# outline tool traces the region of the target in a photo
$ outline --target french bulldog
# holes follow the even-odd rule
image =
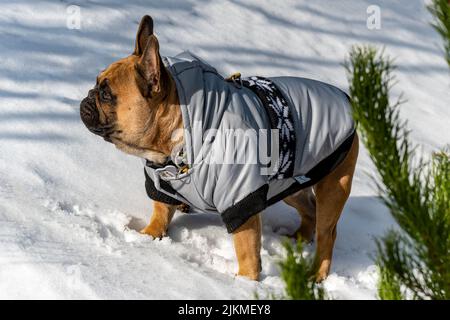
[[[96,84],[80,104],[80,115],[83,122],[90,131],[111,143],[124,152],[150,161],[157,164],[164,164],[172,154],[175,147],[184,144],[184,135],[179,133],[183,127],[183,118],[176,84],[172,76],[165,66],[159,52],[159,42],[154,34],[152,17],[144,16],[139,25],[133,53],[111,64],[97,76]],[[358,153],[358,138],[355,133],[351,146],[343,159],[336,168],[314,185],[296,192],[284,198],[284,202],[297,210],[301,217],[301,224],[294,236],[307,241],[317,240],[317,282],[325,279],[329,273],[336,234],[337,223],[350,192]],[[239,267],[238,274],[257,281],[260,275],[261,223],[260,213],[251,217],[242,225],[233,232],[233,240]],[[166,235],[169,225],[179,205],[153,201],[153,212],[149,224],[140,232],[159,239]]]

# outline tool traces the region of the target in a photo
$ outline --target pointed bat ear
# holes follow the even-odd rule
[[[151,35],[153,35],[153,22],[152,18],[148,15],[145,15],[141,20],[136,37],[135,48],[133,54],[138,56],[142,55],[148,40]]]
[[[161,74],[162,62],[159,53],[159,44],[156,36],[152,35],[148,38],[147,43],[137,64],[136,65],[136,78],[139,88],[141,92],[144,97],[151,97],[151,92],[161,92]]]

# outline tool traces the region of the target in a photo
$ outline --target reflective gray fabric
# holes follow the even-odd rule
[[[180,174],[177,168],[169,166],[158,169],[146,167],[147,174],[152,179],[157,190],[191,206],[196,211],[223,213],[228,209],[241,203],[244,198],[258,190],[266,190],[266,199],[279,194],[295,183],[294,177],[303,175],[336,150],[344,140],[354,132],[354,128],[349,101],[345,93],[331,85],[310,79],[290,77],[276,77],[270,78],[276,85],[290,105],[296,131],[296,142],[294,176],[280,180],[269,181],[269,176],[261,173],[267,166],[251,156],[242,163],[231,163],[236,159],[242,160],[241,151],[245,149],[245,155],[258,155],[258,144],[249,135],[236,133],[248,130],[258,133],[271,128],[268,117],[260,100],[251,90],[226,81],[214,68],[189,52],[185,52],[175,57],[165,57],[163,61],[176,82],[185,131],[185,150],[190,167],[188,171]],[[169,193],[160,187],[160,178],[169,183],[175,193]],[[270,134],[266,133],[266,138],[258,137],[270,152],[271,149]],[[268,190],[262,187],[268,184]]]

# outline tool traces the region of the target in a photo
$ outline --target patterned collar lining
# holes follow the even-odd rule
[[[295,160],[296,140],[294,124],[290,108],[287,102],[280,91],[270,79],[262,77],[253,76],[245,79],[239,79],[239,83],[253,91],[260,99],[268,115],[272,129],[277,129],[279,134],[279,160],[276,166],[276,170],[274,174],[270,176],[270,180],[275,179],[283,179],[292,177],[293,175]]]

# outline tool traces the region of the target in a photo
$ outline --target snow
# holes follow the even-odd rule
[[[231,238],[217,215],[177,213],[166,239],[154,241],[136,231],[145,225],[151,214],[151,202],[145,195],[143,169],[139,159],[124,154],[87,131],[79,119],[79,102],[93,85],[98,72],[115,60],[132,52],[138,22],[143,14],[150,14],[155,19],[155,28],[163,55],[173,55],[188,48],[227,75],[239,70],[244,75],[289,75],[309,77],[329,82],[345,89],[347,85],[345,72],[341,64],[353,44],[372,43],[384,46],[387,54],[396,58],[398,85],[393,89],[396,96],[403,92],[408,101],[401,109],[402,118],[409,121],[412,142],[421,146],[417,153],[426,154],[450,143],[449,73],[440,49],[441,39],[428,24],[431,18],[421,1],[302,1],[278,0],[275,5],[255,0],[209,1],[80,0],[76,1],[1,1],[0,40],[0,298],[167,299],[236,299],[280,293],[283,287],[276,264],[282,253],[283,232],[295,230],[300,221],[294,210],[279,202],[265,212],[262,256],[263,272],[261,282],[254,282],[234,276],[237,266]],[[351,196],[340,219],[331,274],[323,285],[333,299],[376,299],[376,271],[371,258],[375,248],[374,239],[396,225],[375,194],[372,180],[367,176],[375,171],[366,152],[362,147]],[[373,4],[380,6],[382,21],[381,30],[370,30],[366,27],[367,7]],[[66,28],[67,7],[74,4],[81,7],[81,30]],[[314,245],[305,249],[313,253]]]

